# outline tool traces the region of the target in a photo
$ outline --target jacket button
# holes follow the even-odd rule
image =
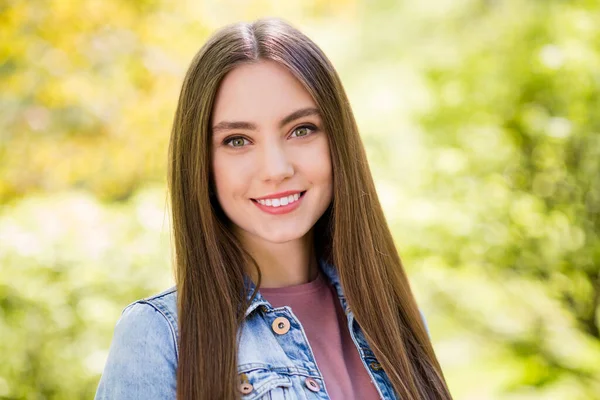
[[[241,393],[244,394],[248,394],[252,392],[253,391],[253,387],[250,383],[246,382],[245,383],[241,383],[238,388]]]
[[[320,390],[320,386],[316,380],[308,377],[308,378],[305,379],[305,384],[307,388],[313,392],[317,392]]]
[[[290,323],[288,319],[284,317],[277,317],[273,322],[272,324],[272,328],[274,332],[280,335],[282,335],[288,332],[290,328]]]
[[[380,363],[374,361],[370,363],[370,366],[373,370],[378,371],[382,369],[382,367]]]

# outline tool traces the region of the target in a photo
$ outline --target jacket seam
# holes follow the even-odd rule
[[[163,317],[169,328],[173,345],[175,352],[176,360],[178,363],[178,353],[177,338],[175,330],[171,322],[165,312],[158,307],[154,304],[148,301],[144,300],[140,300],[132,304],[138,303],[141,304],[146,304],[150,306],[154,309]]]

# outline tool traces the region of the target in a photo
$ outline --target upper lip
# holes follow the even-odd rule
[[[255,200],[278,199],[279,198],[286,197],[291,195],[298,194],[302,193],[304,191],[298,190],[289,190],[291,191],[286,191],[273,194],[270,194],[266,196],[257,198],[252,198]]]

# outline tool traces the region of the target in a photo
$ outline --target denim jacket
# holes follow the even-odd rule
[[[177,293],[174,287],[155,296],[136,301],[125,308],[116,326],[107,361],[95,396],[95,400],[176,399],[176,372],[178,361]],[[243,400],[268,399],[274,400],[293,399],[329,399],[326,386],[302,326],[289,306],[274,308],[261,296],[259,291],[247,309],[245,323],[240,332],[237,372],[241,378],[239,389]],[[398,400],[390,382],[369,346],[345,299],[335,267],[320,261],[322,271],[336,289],[339,300],[346,314],[349,331],[365,367],[382,400]],[[273,333],[275,319],[282,317],[289,322],[289,330],[283,335]],[[248,278],[246,283],[252,293],[254,285]]]

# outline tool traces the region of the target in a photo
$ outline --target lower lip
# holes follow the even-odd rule
[[[306,192],[299,197],[300,198],[292,203],[283,206],[275,207],[263,205],[255,200],[251,200],[258,208],[267,213],[275,215],[286,214],[291,212],[298,208],[301,203]]]

